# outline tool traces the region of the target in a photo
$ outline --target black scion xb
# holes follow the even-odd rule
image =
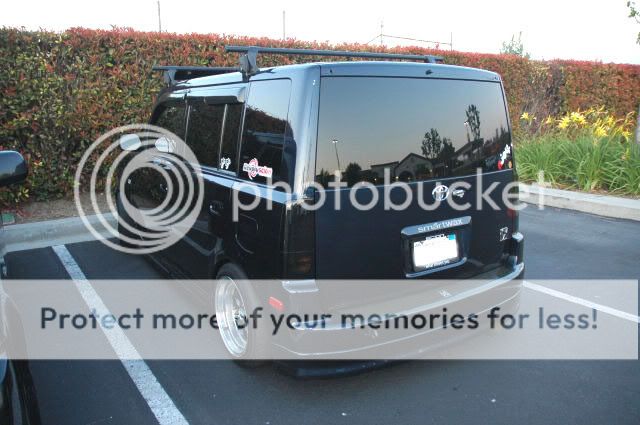
[[[517,210],[503,194],[517,195],[510,124],[502,81],[495,72],[442,64],[440,58],[428,56],[375,54],[227,46],[228,51],[245,52],[239,69],[160,66],[169,85],[159,96],[150,122],[184,139],[199,162],[190,166],[202,178],[204,200],[194,224],[177,243],[153,255],[175,276],[202,279],[219,279],[213,301],[218,315],[244,316],[257,304],[280,310],[296,311],[299,297],[321,296],[323,281],[338,279],[381,279],[423,282],[427,279],[483,279],[487,287],[474,287],[469,297],[497,289],[482,308],[517,299],[523,274],[523,236],[519,233]],[[157,208],[165,199],[162,177],[143,170],[128,177],[124,195],[137,208]],[[360,61],[313,63],[257,69],[256,53],[331,55],[389,59],[394,61]],[[232,324],[220,332],[231,357],[242,360],[259,357],[264,342],[256,331]],[[305,337],[298,335],[275,343],[284,352],[297,355],[324,354],[305,349]],[[245,280],[274,279],[280,282],[278,293],[262,293]],[[335,352],[366,349],[366,342],[359,341],[353,347],[334,348]],[[233,199],[256,208],[234,210]],[[442,298],[451,295],[447,290],[439,291]]]

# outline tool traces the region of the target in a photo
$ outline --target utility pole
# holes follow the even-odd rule
[[[341,169],[340,162],[339,158],[337,145],[339,141],[335,139],[333,140],[332,141],[333,145],[334,145],[337,162],[338,168],[338,170],[341,174]]]
[[[161,17],[160,4],[160,0],[157,0],[157,6],[158,20],[158,24],[159,32],[162,32]]]
[[[380,27],[380,45],[383,46],[384,46],[383,33],[384,35],[384,24],[383,20],[381,20]]]
[[[285,21],[285,10],[283,10],[282,13],[282,24],[283,40],[287,39],[286,38],[286,33],[285,28],[286,30]]]

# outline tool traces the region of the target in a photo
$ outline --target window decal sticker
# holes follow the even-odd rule
[[[220,169],[224,170],[228,170],[231,163],[231,159],[227,157],[224,157],[220,158]]]
[[[499,161],[498,162],[498,170],[502,170],[507,164],[508,168],[512,168],[512,164],[510,158],[509,160],[511,153],[511,147],[510,145],[506,145],[503,151],[501,152]],[[507,163],[507,159],[509,159],[508,164]]]
[[[508,231],[509,233],[509,229],[508,227],[504,227],[499,229],[499,238],[500,242],[507,240],[509,236]]]
[[[271,178],[273,174],[273,169],[269,167],[259,165],[258,161],[255,157],[248,163],[243,163],[243,167],[242,170],[247,173],[251,180],[257,176],[259,176],[267,178]]]

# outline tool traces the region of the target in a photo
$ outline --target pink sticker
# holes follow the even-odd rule
[[[269,167],[264,166],[260,166],[257,159],[253,158],[249,163],[243,163],[243,167],[242,170],[247,173],[251,180],[257,176],[259,176],[267,178],[271,178],[273,174],[273,169]]]

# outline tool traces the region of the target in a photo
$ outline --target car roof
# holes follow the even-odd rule
[[[281,66],[266,68],[261,68],[259,73],[250,77],[249,81],[279,78],[294,78],[307,72],[310,68],[319,67],[321,76],[326,77],[344,76],[389,77],[434,78],[491,81],[495,82],[500,81],[500,77],[497,73],[481,69],[442,64],[411,62],[381,61],[350,61],[348,62],[318,62]],[[201,77],[179,82],[171,91],[183,88],[188,88],[221,84],[225,84],[244,81],[241,72],[233,72],[225,74]]]

